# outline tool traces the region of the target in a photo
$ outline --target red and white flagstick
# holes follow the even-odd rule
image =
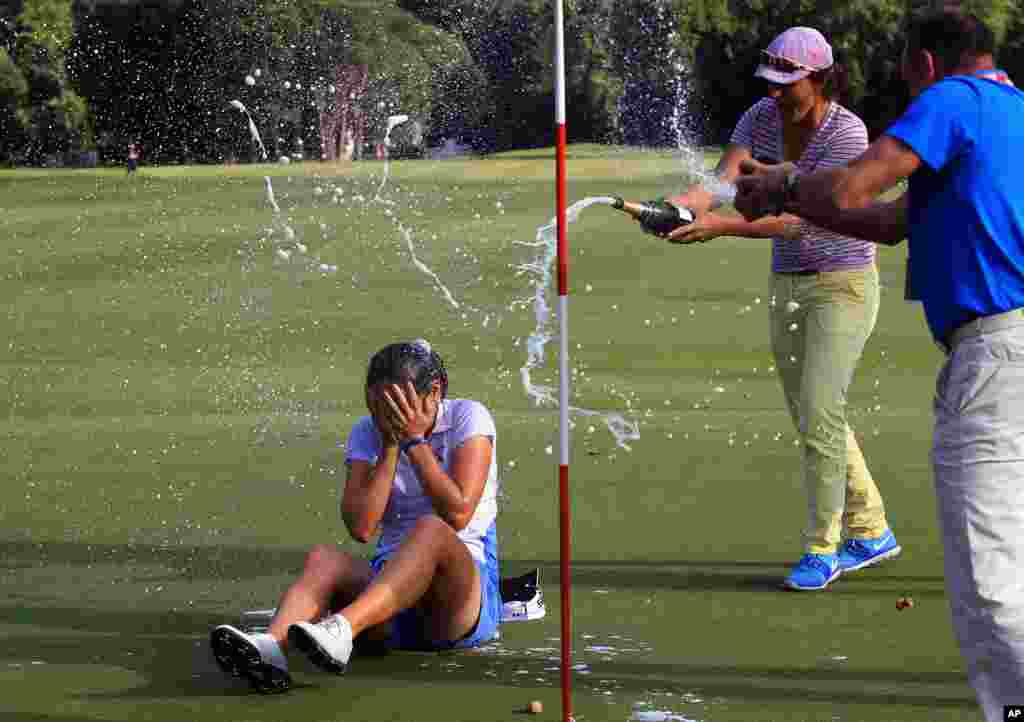
[[[566,202],[566,124],[564,18],[563,0],[555,0],[555,62],[556,188],[557,249],[560,337],[559,358],[559,441],[560,549],[561,638],[561,682],[563,722],[572,721],[571,674],[571,644],[572,640],[571,609],[571,529],[568,463],[569,459],[569,417],[568,310],[568,262]]]

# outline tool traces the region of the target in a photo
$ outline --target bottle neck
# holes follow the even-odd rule
[[[614,207],[634,217],[639,218],[642,213],[650,211],[650,207],[646,204],[624,200],[619,198],[614,206]]]

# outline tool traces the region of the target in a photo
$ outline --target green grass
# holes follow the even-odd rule
[[[134,179],[120,171],[0,171],[3,353],[0,417],[5,482],[0,488],[0,688],[0,722],[23,720],[509,720],[532,698],[545,701],[544,719],[559,719],[557,410],[533,406],[519,383],[527,336],[534,332],[531,277],[519,270],[541,252],[529,243],[554,214],[552,152],[545,149],[484,159],[396,162],[377,203],[383,164],[143,168]],[[931,384],[941,356],[928,339],[919,307],[902,302],[903,248],[880,252],[884,304],[849,398],[849,410],[906,553],[890,565],[841,580],[828,593],[799,595],[778,592],[777,582],[799,553],[804,500],[794,439],[767,348],[768,244],[739,238],[682,248],[640,234],[628,218],[596,206],[570,227],[570,318],[574,405],[635,418],[642,434],[629,451],[619,448],[598,417],[576,417],[572,438],[574,651],[574,703],[577,720],[628,720],[634,710],[662,710],[703,722],[880,720],[888,722],[979,719],[950,630],[928,462]],[[479,398],[496,414],[505,498],[498,526],[506,572],[542,565],[550,612],[546,621],[506,627],[499,647],[480,654],[390,656],[356,660],[345,679],[325,678],[297,662],[298,689],[283,698],[262,698],[223,681],[209,659],[205,637],[211,626],[272,602],[298,569],[308,545],[335,540],[352,549],[337,515],[339,444],[360,414],[365,360],[385,342],[428,337],[449,362],[453,395]],[[612,193],[642,200],[685,185],[681,161],[668,154],[583,146],[570,149],[569,200]],[[402,229],[460,306],[448,305],[431,279],[412,264]],[[274,250],[288,245],[286,225],[308,249],[283,263]],[[555,340],[534,383],[557,383]],[[284,218],[274,221],[262,176],[270,176]],[[894,602],[905,593],[916,598],[915,609],[898,613]],[[336,274],[314,270],[320,262],[337,265]]]

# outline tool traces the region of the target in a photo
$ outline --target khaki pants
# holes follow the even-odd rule
[[[878,537],[887,529],[883,502],[846,417],[846,395],[865,344],[874,327],[879,309],[879,279],[874,264],[862,268],[805,275],[773,273],[770,315],[772,349],[790,414],[801,436],[803,481],[807,492],[808,522],[802,536],[806,553],[836,553],[844,527],[848,537]]]
[[[932,455],[939,520],[943,543],[945,579],[955,634],[987,722],[1003,721],[1003,705],[1024,703],[1024,314],[1015,319],[1008,315],[983,319],[969,325],[981,334],[964,338],[956,345],[937,379],[935,401],[935,431]]]

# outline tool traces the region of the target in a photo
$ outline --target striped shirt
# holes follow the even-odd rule
[[[830,271],[861,267],[874,263],[876,252],[874,243],[831,232],[808,222],[800,221],[795,238],[773,237],[772,268],[773,272]],[[823,120],[796,165],[802,173],[842,166],[862,154],[868,147],[867,129],[860,118],[834,101],[829,107]],[[783,162],[782,120],[774,99],[767,96],[750,108],[739,121],[730,139],[730,143],[748,148],[755,158],[769,162]]]

